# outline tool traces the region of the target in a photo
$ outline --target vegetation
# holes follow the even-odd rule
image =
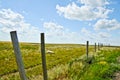
[[[83,54],[85,53],[85,46],[84,46],[77,44],[46,44],[46,50],[49,50],[54,51],[55,54],[47,54],[46,56],[47,68],[48,70],[60,64],[65,64],[69,62],[71,60],[75,58],[77,58]],[[41,59],[40,48],[40,44],[30,43],[20,43],[20,50],[21,48],[22,57],[24,64],[27,76],[29,78],[33,77],[37,75],[42,74]],[[17,65],[15,59],[15,57],[12,45],[10,42],[0,42],[0,67],[1,65],[0,69],[0,73],[1,79],[20,79],[18,74]],[[93,49],[91,46],[91,50]]]
[[[85,54],[86,48],[84,45],[74,44],[46,44],[46,50],[49,50],[54,52],[54,54],[46,54],[46,58],[48,73],[48,80],[110,80],[114,77],[113,74],[118,71],[120,71],[120,65],[118,61],[117,62],[117,57],[119,57],[120,55],[120,48],[113,48],[115,47],[109,48],[103,47],[101,50],[96,53],[94,51],[94,46],[90,46],[90,54],[88,59],[87,59]],[[24,63],[25,69],[27,76],[30,80],[42,80],[42,68],[41,61],[40,44],[34,43],[20,43],[20,47],[22,55],[22,58]],[[20,80],[19,73],[18,75],[17,65],[15,61],[15,58],[13,48],[11,43],[9,42],[0,42],[0,80]]]
[[[112,80],[114,77],[113,73],[114,74],[116,72],[120,71],[120,64],[117,60],[119,59],[117,59],[120,55],[120,49],[111,49],[113,50],[109,49],[105,50],[106,49],[102,50],[95,55],[95,58],[94,56],[92,60],[94,61],[90,64],[88,64],[83,58],[83,62],[84,60],[85,62],[81,64],[81,68],[80,65],[79,67],[75,66],[75,67],[70,69],[70,74],[71,80]],[[78,62],[79,60],[79,64],[80,64],[81,60],[80,62],[81,59],[78,59],[78,60],[74,61],[76,60],[72,61],[75,63],[73,64],[78,64]]]

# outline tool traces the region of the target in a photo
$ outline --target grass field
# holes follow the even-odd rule
[[[113,49],[109,48],[111,49],[107,48],[109,49],[104,49],[100,51],[94,56],[93,61],[91,64],[85,63],[81,65],[83,66],[81,70],[81,67],[77,68],[78,69],[80,70],[78,72],[78,70],[77,71],[75,66],[75,68],[71,68],[70,71],[72,71],[71,74],[73,74],[72,77],[72,79],[70,80],[120,80],[120,78],[118,79],[115,78],[117,77],[113,74],[117,72],[117,73],[120,72],[120,47],[119,49],[115,49],[111,48]],[[74,63],[76,63],[78,60],[79,62],[80,63],[79,59],[80,60],[79,58],[76,62],[75,60]],[[76,72],[74,71],[76,70]]]
[[[46,50],[50,50],[54,52],[56,54],[48,54],[46,55],[47,69],[49,70],[54,67],[60,64],[60,65],[62,64],[66,64],[70,61],[75,58],[77,58],[85,53],[85,46],[84,46],[77,44],[46,44]],[[26,72],[28,78],[31,78],[37,75],[42,74],[41,58],[40,49],[40,44],[30,43],[20,43],[20,47],[22,55],[22,57],[24,64]],[[0,42],[0,73],[1,79],[19,79],[19,77],[16,63],[15,58],[15,57],[12,45],[10,42]],[[92,46],[90,50],[92,51]]]
[[[120,64],[118,63],[116,58],[120,56],[120,48],[116,48],[118,49],[112,47],[111,49],[109,48],[102,48],[102,50],[97,52],[96,54],[94,51],[94,47],[92,46],[90,46],[90,53],[93,53],[94,55],[93,59],[92,57],[93,62],[90,64],[89,65],[86,61],[85,54],[86,48],[84,45],[74,44],[46,44],[46,51],[49,50],[53,51],[55,53],[53,54],[46,54],[46,58],[48,73],[48,79],[51,80],[111,80],[112,76],[113,78],[113,73],[117,71],[120,71]],[[26,73],[29,80],[42,80],[42,70],[40,48],[40,44],[34,43],[20,43],[20,47],[25,68]],[[0,80],[20,80],[19,73],[18,75],[17,65],[15,59],[15,57],[12,45],[10,42],[0,42]]]

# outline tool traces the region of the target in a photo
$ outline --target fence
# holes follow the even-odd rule
[[[27,79],[24,68],[22,59],[21,54],[21,53],[18,40],[17,36],[17,32],[16,31],[12,31],[11,33],[10,31],[12,43],[13,44],[14,52],[16,58],[16,62],[18,67],[18,69],[20,76],[21,80],[27,80]],[[41,55],[42,61],[43,75],[44,80],[48,80],[47,71],[46,61],[45,46],[45,42],[44,33],[39,34],[41,35]],[[88,60],[89,52],[89,41],[87,41],[86,44],[86,56]],[[99,51],[102,46],[103,48],[103,44],[98,43],[98,49]],[[96,42],[94,46],[95,51],[96,53],[97,47]]]

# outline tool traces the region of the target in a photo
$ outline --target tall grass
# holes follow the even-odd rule
[[[54,51],[55,54],[49,55],[51,54],[46,54],[47,69],[49,70],[58,65],[63,65],[61,64],[65,65],[70,61],[75,58],[77,58],[85,53],[85,46],[84,46],[77,44],[46,44],[45,47],[46,45],[46,50],[49,50]],[[25,69],[27,76],[29,79],[35,76],[40,74],[41,76],[42,74],[42,70],[41,59],[40,48],[40,44],[28,43],[20,43],[20,47],[22,55],[22,58],[24,63]],[[15,59],[15,57],[12,45],[10,42],[0,42],[0,75],[1,79],[5,79],[7,80],[11,79],[15,79],[19,80],[20,79],[19,76],[17,66]],[[92,51],[92,48],[91,49]]]

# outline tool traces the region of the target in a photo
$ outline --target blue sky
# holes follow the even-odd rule
[[[100,42],[106,44],[116,45],[120,45],[120,14],[119,16],[120,12],[119,6],[120,2],[119,0],[53,0],[55,1],[47,0],[20,0],[0,0],[0,41],[11,41],[10,36],[10,31],[12,31],[16,30],[18,34],[19,41],[24,42],[40,42],[39,37],[40,39],[40,33],[44,32],[46,37],[46,43],[78,43],[78,44],[82,43],[86,43],[87,39],[92,45],[96,42]]]

